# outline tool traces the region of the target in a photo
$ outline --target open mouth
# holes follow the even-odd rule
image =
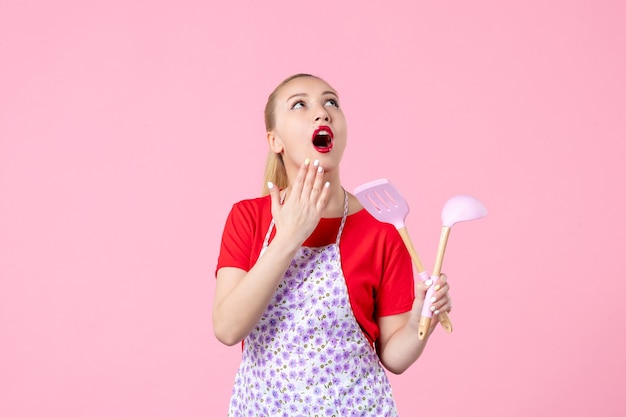
[[[314,132],[312,136],[312,142],[314,147],[318,152],[322,153],[326,153],[331,151],[333,146],[333,134],[331,129],[327,126],[319,126]]]

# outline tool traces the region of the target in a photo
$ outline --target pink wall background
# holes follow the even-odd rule
[[[380,176],[390,178],[412,204],[407,224],[422,259],[432,268],[440,229],[440,210],[447,197],[468,192],[483,200],[490,212],[484,220],[454,226],[444,264],[453,288],[455,333],[437,332],[421,360],[405,374],[391,378],[402,416],[625,415],[624,379],[626,349],[623,262],[626,107],[626,8],[621,1],[503,1],[278,2],[3,0],[0,6],[0,415],[9,417],[54,416],[75,417],[224,416],[241,350],[220,345],[212,336],[211,311],[217,250],[225,217],[234,201],[259,194],[265,153],[262,111],[268,92],[288,74],[305,71],[323,76],[340,91],[351,131],[343,169],[344,186],[349,189]]]

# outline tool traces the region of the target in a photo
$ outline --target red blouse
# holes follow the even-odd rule
[[[389,224],[380,222],[363,209],[347,217],[339,245],[342,267],[348,290],[351,306],[357,320],[370,342],[376,341],[379,336],[379,329],[376,321],[377,317],[399,314],[410,310],[414,299],[413,270],[410,256],[394,226]],[[236,267],[248,272],[258,259],[271,219],[271,201],[269,196],[240,201],[233,206],[228,216],[223,233],[216,271],[223,267]],[[304,242],[304,246],[315,247],[327,245],[335,242],[341,218],[323,218],[311,236]],[[270,239],[275,235],[275,227]]]

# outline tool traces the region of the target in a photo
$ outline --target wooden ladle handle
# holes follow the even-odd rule
[[[412,259],[418,273],[421,274],[427,271],[426,270],[413,245],[406,227],[401,227],[398,231]],[[453,329],[451,321],[447,312],[445,311],[439,313],[439,319],[442,326],[447,333],[451,333]],[[430,317],[428,323],[424,323],[425,328],[424,335],[427,334],[430,323]],[[420,335],[422,332],[422,324],[420,321]],[[445,245],[444,250],[445,252]]]

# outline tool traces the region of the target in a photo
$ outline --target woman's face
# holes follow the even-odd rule
[[[324,81],[314,77],[299,77],[290,81],[281,88],[276,98],[275,111],[275,127],[268,134],[268,141],[273,152],[281,153],[288,173],[295,172],[307,158],[311,161],[319,160],[321,165],[327,173],[337,168],[341,160],[347,141],[347,127],[344,115],[340,108],[337,93]]]

